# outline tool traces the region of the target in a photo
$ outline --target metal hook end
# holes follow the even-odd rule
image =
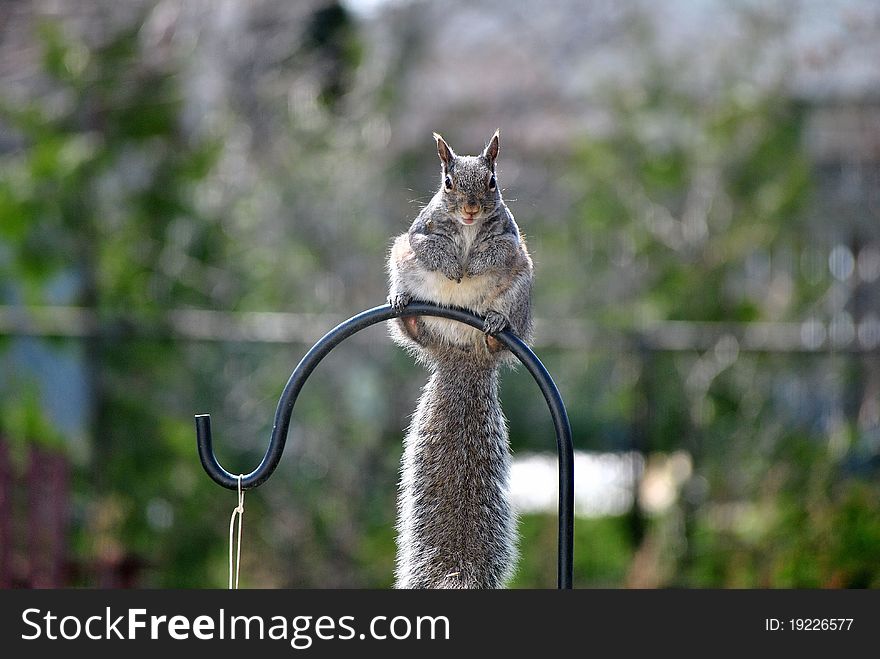
[[[235,490],[239,485],[238,479],[223,468],[219,463],[214,452],[212,435],[210,414],[197,414],[195,418],[198,452],[202,465],[210,477],[218,484],[226,488]]]

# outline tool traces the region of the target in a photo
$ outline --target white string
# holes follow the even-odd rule
[[[238,590],[239,584],[242,521],[244,509],[244,492],[242,491],[241,484],[242,475],[240,474],[236,477],[238,484],[238,506],[234,509],[230,520],[229,535],[229,583],[228,588],[233,590],[233,533],[237,515],[238,519],[237,548],[235,555],[234,588]]]

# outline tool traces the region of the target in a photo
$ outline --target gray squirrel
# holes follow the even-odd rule
[[[434,134],[442,166],[440,188],[405,233],[395,238],[388,261],[389,303],[399,310],[414,300],[464,308],[486,318],[483,332],[452,320],[414,316],[390,320],[391,336],[431,371],[405,438],[398,500],[396,588],[501,588],[512,575],[517,557],[515,519],[509,500],[509,445],[507,427],[498,398],[498,367],[513,358],[493,335],[508,328],[528,343],[532,333],[530,296],[534,269],[522,235],[502,197],[496,174],[500,135],[497,130],[480,156],[457,156],[440,135]]]

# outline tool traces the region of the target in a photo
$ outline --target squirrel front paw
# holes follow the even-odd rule
[[[462,266],[458,261],[451,261],[441,267],[441,272],[449,279],[460,283],[464,273]]]
[[[390,306],[395,310],[399,311],[408,305],[412,301],[413,297],[410,293],[396,293],[398,294],[389,295],[387,299]]]
[[[485,315],[484,328],[484,332],[488,335],[492,335],[497,334],[506,329],[509,325],[509,320],[501,313],[494,311],[490,311]]]

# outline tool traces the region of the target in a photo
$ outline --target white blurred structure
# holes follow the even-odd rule
[[[577,451],[574,457],[575,512],[577,516],[591,518],[626,514],[635,503],[636,486],[639,492],[639,504],[646,513],[658,515],[677,502],[681,486],[692,474],[691,456],[684,452],[677,452],[670,455],[652,455],[649,459],[637,452],[604,453]],[[556,454],[526,453],[515,457],[512,464],[511,495],[516,511],[523,513],[556,512],[558,496],[558,471]]]

